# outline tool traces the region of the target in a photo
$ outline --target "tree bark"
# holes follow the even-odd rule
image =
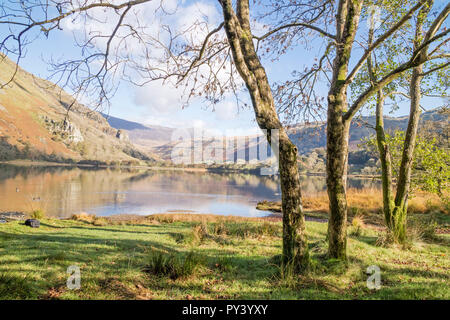
[[[347,210],[346,189],[348,154],[349,122],[344,122],[337,106],[329,109],[328,115],[327,134],[327,163],[326,168],[327,176],[326,181],[329,200],[330,213],[328,225],[328,237],[329,245],[328,252],[330,257],[342,260],[346,260],[347,233],[346,231],[347,219]]]
[[[406,229],[408,201],[410,186],[414,151],[415,147],[420,116],[421,84],[423,69],[423,62],[412,68],[412,75],[410,83],[410,112],[407,130],[406,131],[401,163],[398,175],[394,210],[392,216],[391,230],[393,231],[394,237],[397,241],[402,242],[406,241]],[[414,42],[414,51],[421,46],[423,35],[423,25],[426,17],[429,12],[434,1],[430,0],[427,6],[424,6],[420,11],[417,19]],[[427,56],[427,50],[424,50],[421,54]],[[448,12],[448,4],[447,9]]]
[[[328,228],[328,238],[329,244],[328,253],[330,257],[342,260],[346,260],[346,254],[347,236],[346,232],[347,216],[346,182],[347,178],[348,150],[348,142],[351,119],[345,119],[344,115],[347,109],[348,104],[346,94],[348,85],[347,80],[348,68],[353,44],[357,29],[363,2],[351,1],[340,1],[336,21],[336,36],[337,40],[336,51],[336,55],[333,62],[333,75],[330,88],[327,99],[328,103],[327,128],[327,162],[326,166],[327,178],[327,189],[329,200],[330,214]]]
[[[268,141],[272,148],[271,130],[275,129],[279,130],[279,166],[282,196],[283,226],[283,257],[282,261],[284,267],[292,267],[294,271],[298,272],[306,269],[309,263],[309,255],[305,230],[305,222],[301,200],[301,191],[297,160],[297,148],[290,140],[278,117],[269,82],[265,71],[256,53],[250,27],[249,0],[237,0],[237,11],[233,9],[231,0],[220,0],[223,10],[224,26],[237,70],[244,81],[249,92],[258,125],[262,129],[266,129],[268,133]]]
[[[406,240],[406,222],[408,203],[408,198],[410,187],[411,175],[415,145],[419,123],[420,115],[420,106],[421,92],[420,85],[422,77],[423,65],[419,65],[413,69],[412,78],[410,84],[410,94],[411,98],[410,109],[410,115],[406,132],[401,164],[400,166],[395,199],[395,206],[393,214],[391,228],[397,241],[402,242]]]
[[[391,229],[393,217],[394,201],[392,191],[392,161],[388,145],[386,141],[384,126],[383,111],[384,113],[384,102],[385,98],[381,89],[377,94],[376,117],[376,136],[382,172],[382,185],[383,205],[383,209],[386,225]]]

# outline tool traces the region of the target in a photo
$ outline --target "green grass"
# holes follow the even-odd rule
[[[450,299],[450,245],[450,236],[442,235],[427,243],[415,243],[406,250],[396,246],[386,248],[375,245],[380,232],[366,227],[359,233],[348,238],[348,264],[327,259],[326,223],[307,222],[308,239],[312,256],[312,270],[305,275],[281,277],[279,264],[281,249],[281,224],[277,222],[250,221],[190,222],[158,223],[154,221],[101,225],[97,226],[83,221],[46,219],[41,221],[41,227],[37,229],[27,227],[18,222],[11,222],[0,225],[0,299]],[[369,265],[379,265],[382,285],[380,290],[369,290],[366,285],[367,275],[366,270]],[[81,273],[81,290],[70,290],[66,288],[67,268],[72,265],[80,266]]]

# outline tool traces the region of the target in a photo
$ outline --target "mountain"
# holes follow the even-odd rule
[[[103,117],[106,119],[110,126],[116,129],[126,131],[130,140],[136,145],[145,150],[150,151],[154,151],[157,147],[165,145],[170,143],[171,138],[172,134],[176,129],[168,127],[159,126],[151,125],[144,125],[136,122],[130,121],[115,117],[102,113]]]
[[[317,148],[326,148],[326,122],[317,122],[309,125],[293,125],[289,131],[289,135],[292,140],[297,146],[300,154],[307,154]],[[349,134],[349,149],[352,150],[358,149],[357,145],[361,143],[361,140],[375,134],[375,116],[357,117],[352,121]],[[424,125],[427,122],[432,122],[438,124],[448,123],[448,114],[444,111],[447,109],[436,108],[422,113],[420,119],[420,125]],[[386,132],[392,132],[396,130],[400,130],[405,131],[408,124],[408,116],[394,117],[385,116],[384,119],[384,124]]]
[[[65,161],[76,162],[89,160],[102,162],[147,160],[151,158],[131,143],[124,132],[111,127],[101,114],[88,108],[80,103],[76,102],[69,108],[73,101],[73,97],[54,84],[46,80],[38,78],[19,67],[12,82],[0,90],[0,160],[26,159],[56,161]],[[17,65],[5,56],[0,56],[0,83],[6,83],[14,72]]]
[[[175,128],[142,124],[99,113],[77,102],[73,103],[73,97],[51,82],[36,77],[19,67],[12,83],[0,90],[0,160],[25,159],[78,162],[83,161],[99,161],[104,162],[150,160],[169,160],[176,142],[170,141]],[[312,152],[319,152],[319,157],[323,157],[323,149],[326,145],[326,122],[317,122],[291,126],[288,130],[289,135],[298,148],[300,155],[308,155]],[[254,137],[235,137],[236,145],[226,154],[226,160],[249,159],[249,151],[262,148],[261,140]],[[361,139],[375,133],[370,127],[375,123],[375,117],[363,117],[353,121],[350,131],[350,150],[356,150]],[[431,129],[435,131],[443,131],[442,136],[448,137],[448,114],[435,109],[422,113],[421,123],[432,122]],[[17,65],[6,57],[0,56],[0,83],[6,83],[15,70]],[[395,129],[406,130],[408,117],[385,117],[385,126],[388,132]],[[193,129],[188,129],[192,136]],[[211,140],[203,145],[210,145]]]
[[[141,148],[158,156],[162,159],[169,160],[173,149],[176,143],[171,141],[171,136],[175,129],[167,127],[144,125],[137,123],[110,116],[104,115],[111,126],[117,129],[124,130],[128,133],[130,140]],[[326,122],[314,122],[316,123],[292,125],[288,130],[289,136],[296,145],[301,155],[307,155],[316,149],[326,148]],[[353,151],[357,150],[362,139],[374,134],[375,116],[356,118],[351,125],[349,141],[349,149]],[[234,158],[245,158],[248,159],[250,146],[261,145],[261,142],[254,137],[236,137],[236,146],[229,152],[240,154],[241,157],[234,156]],[[435,109],[421,113],[421,121],[422,126],[426,122],[432,122],[437,129],[437,124],[441,124],[443,128],[448,128],[448,115],[440,109]],[[400,117],[384,117],[385,128],[387,132],[391,132],[395,130],[406,130],[408,119],[407,115]],[[233,155],[227,154],[228,159],[233,159]],[[193,128],[188,130],[192,134]],[[205,146],[209,143],[205,142]]]

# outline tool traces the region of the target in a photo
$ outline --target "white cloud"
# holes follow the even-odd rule
[[[190,30],[185,36],[185,39],[195,45],[201,45],[205,37],[212,29],[217,27],[220,18],[218,10],[211,3],[196,2],[188,6],[180,9],[179,9],[175,18],[176,24],[178,30]]]
[[[172,113],[181,109],[182,103],[182,93],[180,89],[175,88],[169,84],[164,85],[161,80],[157,82],[151,82],[144,86],[135,88],[134,102],[136,105],[145,107],[152,111],[164,114]]]
[[[238,107],[235,102],[227,101],[225,101],[215,106],[216,118],[219,120],[231,120],[236,118],[238,114]]]
[[[203,0],[197,1],[163,0],[163,10],[172,14],[166,15],[159,7],[161,2],[156,0],[132,8],[122,24],[139,25],[143,33],[139,35],[149,42],[141,43],[137,38],[129,37],[123,42],[116,40],[112,42],[110,52],[113,56],[116,52],[115,47],[120,46],[119,55],[130,54],[139,67],[144,66],[148,63],[152,67],[164,70],[168,67],[167,56],[162,44],[168,42],[168,33],[161,28],[165,23],[175,32],[190,30],[183,35],[184,41],[197,45],[201,45],[207,33],[216,28],[221,20],[221,15],[216,4]],[[141,87],[134,87],[131,98],[135,104],[146,109],[145,113],[159,114],[163,117],[169,114],[180,111],[186,96],[183,96],[183,88],[176,88],[169,82],[155,81]],[[66,31],[74,32],[79,39],[88,34],[96,34],[104,36],[96,39],[94,43],[100,51],[106,48],[107,35],[112,33],[123,10],[119,12],[112,10],[99,8],[94,10],[90,16],[96,19],[88,19],[85,24],[80,18],[74,20],[65,18],[63,26]],[[231,120],[236,118],[238,111],[235,103],[226,101],[216,106],[216,111],[213,117],[220,121]],[[219,66],[219,60],[216,77],[223,83],[228,79],[230,70],[228,64],[223,68]],[[206,66],[201,66],[198,75],[198,84],[207,79],[211,70]],[[143,79],[132,69],[127,69],[127,75],[131,77],[134,82],[139,83]],[[131,30],[122,26],[117,33],[119,39]],[[166,119],[154,119],[153,124],[167,120]],[[149,49],[148,57],[140,55]],[[236,76],[236,80],[240,85],[241,79]],[[99,61],[98,68],[102,65],[104,61]],[[192,127],[192,123],[187,123],[186,127]],[[153,75],[158,75],[158,70]],[[221,36],[225,36],[223,30]],[[117,0],[111,2],[122,2]]]
[[[204,128],[206,126],[206,122],[200,119],[194,119],[191,123],[193,128]]]

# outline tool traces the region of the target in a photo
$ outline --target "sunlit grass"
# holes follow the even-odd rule
[[[228,217],[206,218],[202,215],[194,216],[177,214],[166,218],[161,215],[128,221],[124,219],[104,219],[105,225],[96,226],[93,221],[43,219],[40,229],[31,229],[16,221],[0,225],[0,299],[362,299],[450,299],[450,290],[448,285],[450,278],[449,235],[440,235],[432,241],[414,243],[407,250],[395,245],[387,247],[375,246],[381,231],[359,224],[360,231],[348,238],[349,263],[343,264],[327,259],[326,223],[307,222],[308,239],[313,260],[311,271],[300,276],[287,277],[280,274],[279,257],[281,250],[281,223],[255,219]],[[381,269],[381,290],[370,291],[366,285],[367,276],[366,271],[369,265],[378,265]],[[66,288],[67,268],[72,264],[81,268],[81,290],[70,290]]]

